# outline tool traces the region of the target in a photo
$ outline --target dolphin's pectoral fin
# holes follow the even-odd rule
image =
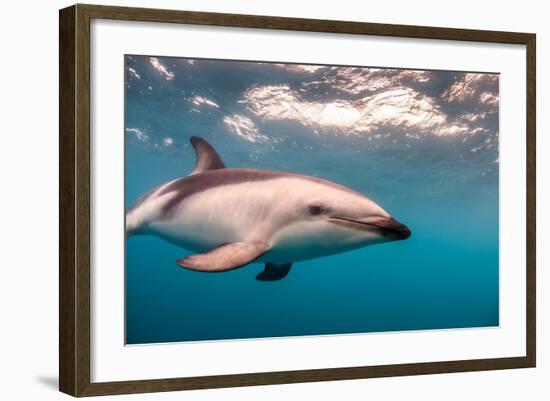
[[[266,263],[264,270],[257,275],[256,279],[260,281],[274,281],[279,280],[285,277],[289,272],[292,266],[292,262],[288,263],[280,264]]]
[[[192,270],[206,272],[222,272],[235,269],[243,266],[253,261],[263,254],[267,249],[266,243],[258,242],[238,242],[234,243],[230,243],[219,246],[207,253],[193,255],[177,260],[176,263],[181,266]]]
[[[196,161],[195,166],[193,170],[190,175],[198,174],[210,170],[222,169],[226,167],[225,166],[222,160],[214,148],[205,140],[197,136],[193,136],[190,140],[196,154]]]

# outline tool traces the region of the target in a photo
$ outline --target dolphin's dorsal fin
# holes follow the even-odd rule
[[[195,151],[196,155],[196,161],[195,166],[193,170],[189,175],[194,175],[210,170],[222,169],[226,167],[225,166],[222,160],[214,148],[205,140],[196,136],[192,136],[190,141]]]

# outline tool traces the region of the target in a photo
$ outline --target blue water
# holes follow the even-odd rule
[[[264,64],[194,60],[193,64],[181,59],[157,58],[167,71],[159,72],[147,57],[133,56],[126,59],[126,100],[125,191],[127,208],[148,189],[191,172],[195,161],[189,138],[199,134],[217,149],[227,166],[290,171],[319,176],[347,186],[370,197],[411,229],[413,234],[408,240],[377,245],[346,253],[295,264],[287,277],[277,282],[258,282],[254,277],[264,266],[257,264],[220,274],[205,274],[182,269],[174,261],[191,253],[150,235],[131,237],[126,241],[126,343],[131,344],[208,340],[494,326],[499,325],[498,176],[497,132],[494,126],[479,134],[446,136],[428,135],[404,135],[408,127],[384,128],[383,135],[361,133],[354,135],[333,127],[306,125],[295,119],[266,119],[254,113],[241,101],[245,90],[253,86],[287,84],[298,89],[306,81],[319,80],[323,71],[308,74],[296,73]],[[224,121],[224,116],[242,115],[254,122],[258,135],[252,142],[235,133]],[[435,97],[459,77],[456,73],[438,72],[421,94]],[[325,101],[358,96],[335,91],[324,91],[318,95]],[[191,102],[196,95],[209,99],[219,107]],[[446,105],[442,110],[449,115],[456,115],[456,105]]]

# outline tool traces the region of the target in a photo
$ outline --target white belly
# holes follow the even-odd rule
[[[264,191],[258,190],[258,183],[255,183],[255,187],[247,190],[247,184],[231,185],[210,189],[192,196],[184,201],[173,210],[168,218],[160,218],[149,224],[149,231],[175,244],[197,252],[206,252],[222,244],[241,241],[265,239],[270,228],[268,216],[270,209],[270,202]]]

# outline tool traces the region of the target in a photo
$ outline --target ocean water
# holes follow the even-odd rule
[[[259,282],[254,277],[264,266],[255,263],[236,270],[214,275],[181,269],[174,261],[191,253],[154,236],[137,236],[126,239],[126,343],[130,344],[435,329],[485,327],[499,325],[499,250],[498,107],[485,100],[494,88],[483,75],[468,89],[468,74],[442,71],[417,72],[410,78],[395,70],[329,68],[160,57],[126,56],[125,199],[127,209],[143,194],[159,184],[189,174],[196,160],[188,139],[195,134],[205,138],[215,147],[228,167],[267,169],[293,172],[322,177],[350,187],[374,200],[412,230],[412,236],[405,241],[380,244],[345,253],[294,264],[289,276],[277,282]]]

